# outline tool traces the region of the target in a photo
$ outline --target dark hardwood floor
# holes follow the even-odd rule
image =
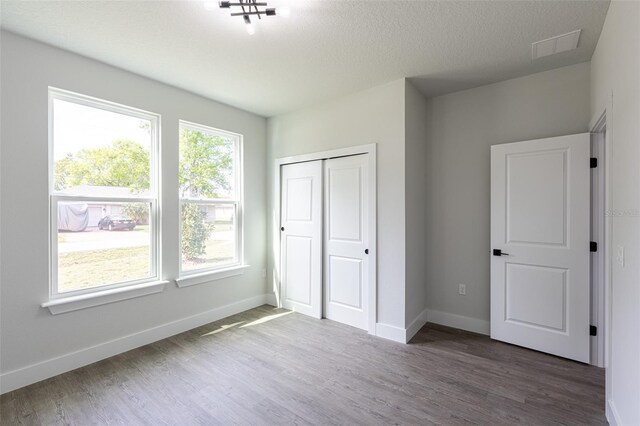
[[[327,320],[317,320],[266,305],[3,395],[0,399],[0,421],[2,425],[25,424],[112,424],[187,425],[210,424],[412,424],[484,424],[489,425],[506,424],[604,424],[604,370],[494,341],[487,337],[434,325],[425,326],[408,346],[370,336],[359,330]]]

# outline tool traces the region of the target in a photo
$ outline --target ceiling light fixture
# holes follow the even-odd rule
[[[246,25],[246,29],[249,35],[251,35],[255,34],[255,28],[250,20],[250,18],[248,15],[244,15],[244,21]]]
[[[259,2],[256,0],[237,0],[236,2],[228,1],[219,1],[219,7],[225,9],[235,7],[240,7],[241,11],[231,13],[230,16],[242,16],[245,23],[247,32],[252,36],[255,32],[255,28],[251,20],[251,16],[257,16],[260,20],[262,15],[269,16],[276,16],[276,8],[267,8],[267,2]],[[281,15],[286,17],[290,13],[288,8],[279,9]],[[205,8],[210,10],[208,5],[212,2],[205,2]],[[258,7],[265,7],[262,10]]]

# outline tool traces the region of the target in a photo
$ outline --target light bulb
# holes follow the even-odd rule
[[[280,16],[287,18],[289,17],[291,12],[289,7],[279,7],[281,8],[277,8],[277,15]]]
[[[248,34],[250,35],[254,35],[255,33],[255,28],[253,24],[252,23],[248,23],[247,25],[246,23],[246,29]]]

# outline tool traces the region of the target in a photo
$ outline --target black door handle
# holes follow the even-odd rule
[[[281,231],[284,231],[286,229],[283,227],[281,227]]]
[[[369,254],[369,249],[365,249],[365,254]]]
[[[501,249],[493,249],[493,255],[496,256],[508,256],[509,254],[507,253],[503,253]]]

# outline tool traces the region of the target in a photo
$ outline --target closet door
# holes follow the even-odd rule
[[[324,239],[325,246],[324,261],[324,300],[323,313],[326,318],[366,330],[368,329],[369,245],[369,197],[368,154],[325,160],[324,167]]]
[[[281,167],[281,217],[282,303],[284,308],[317,318],[321,318],[322,306],[322,161],[317,161],[285,165]]]

